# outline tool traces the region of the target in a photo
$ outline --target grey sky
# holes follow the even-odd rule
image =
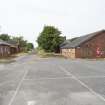
[[[0,24],[2,27],[1,32],[4,33],[8,33],[16,36],[18,35],[22,35],[28,40],[35,43],[35,41],[39,33],[41,32],[44,25],[53,25],[56,27],[57,27],[62,31],[63,35],[66,35],[68,39],[69,38],[82,35],[99,30],[104,29],[105,29],[105,0],[0,0]]]

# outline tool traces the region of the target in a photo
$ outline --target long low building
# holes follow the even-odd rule
[[[20,52],[20,48],[18,43],[15,41],[9,40],[11,41],[7,41],[7,44],[8,42],[11,46],[10,45],[10,50],[11,54],[17,53]]]
[[[0,40],[0,57],[5,57],[10,55],[10,47],[11,45],[2,40]]]
[[[19,46],[15,43],[10,42],[12,41],[6,42],[0,39],[0,58],[10,56],[11,54],[15,54],[15,53],[19,52]]]
[[[96,32],[83,36],[75,38],[68,40],[66,40],[63,44],[62,43],[60,47],[62,55],[68,58],[105,58],[105,30],[101,30],[101,31]]]

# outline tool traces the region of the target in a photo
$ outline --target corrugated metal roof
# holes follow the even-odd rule
[[[75,38],[73,41],[68,41],[70,42],[66,44],[61,46],[61,48],[74,48],[79,46],[83,43],[87,41],[93,37],[104,32],[105,32],[105,30],[101,30],[101,31],[96,32],[83,36]],[[72,40],[72,39],[71,38],[71,40]]]
[[[8,43],[12,46],[10,47],[15,47],[16,48],[18,44],[16,41],[15,41],[10,40],[6,42]]]
[[[6,45],[10,46],[12,45],[0,39],[0,45]]]
[[[7,43],[15,45],[19,45],[18,44],[16,41],[10,40],[8,41],[7,42]]]

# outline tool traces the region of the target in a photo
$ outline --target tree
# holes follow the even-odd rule
[[[60,44],[64,41],[64,37],[60,36],[61,35],[61,31],[60,31],[56,28],[52,26],[44,26],[44,28],[42,32],[40,34],[37,40],[39,47],[40,47],[46,51],[47,52],[58,52]]]
[[[27,40],[23,40],[25,39],[21,36],[19,37],[12,37],[12,41],[14,41],[18,43],[19,45],[20,51],[28,52],[27,51]]]
[[[21,36],[19,37],[12,37],[12,40],[18,43],[20,47],[26,47],[27,45],[27,40],[23,40],[25,39]]]
[[[28,40],[23,40],[25,39],[21,36],[19,37],[12,37],[12,40],[18,43],[20,47],[22,50],[27,52],[28,51],[33,49],[34,47],[33,43],[30,43],[26,41]]]
[[[27,43],[27,50],[29,51],[33,49],[34,47],[35,46],[31,43]]]
[[[19,45],[19,48],[22,50],[20,51],[25,51],[33,49],[34,47],[32,43],[28,43],[27,40],[25,40],[23,36],[16,37],[8,35],[9,34],[1,34],[0,37],[0,39],[8,42],[9,44],[9,42],[13,44],[14,44],[14,43]]]
[[[1,34],[0,37],[0,39],[6,41],[10,40],[11,37],[7,34]]]

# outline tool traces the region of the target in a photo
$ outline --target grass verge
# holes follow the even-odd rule
[[[61,55],[62,54],[50,52],[46,52],[43,50],[38,50],[37,53],[38,56],[42,58],[55,57],[65,58]]]
[[[0,60],[0,64],[7,64],[15,62],[15,60],[13,58],[15,57],[11,56],[13,57],[1,58]]]
[[[15,62],[15,59],[14,58],[21,56],[23,56],[27,54],[28,53],[25,53],[21,52],[23,53],[19,53],[9,56],[10,57],[0,58],[0,64],[7,64]]]

